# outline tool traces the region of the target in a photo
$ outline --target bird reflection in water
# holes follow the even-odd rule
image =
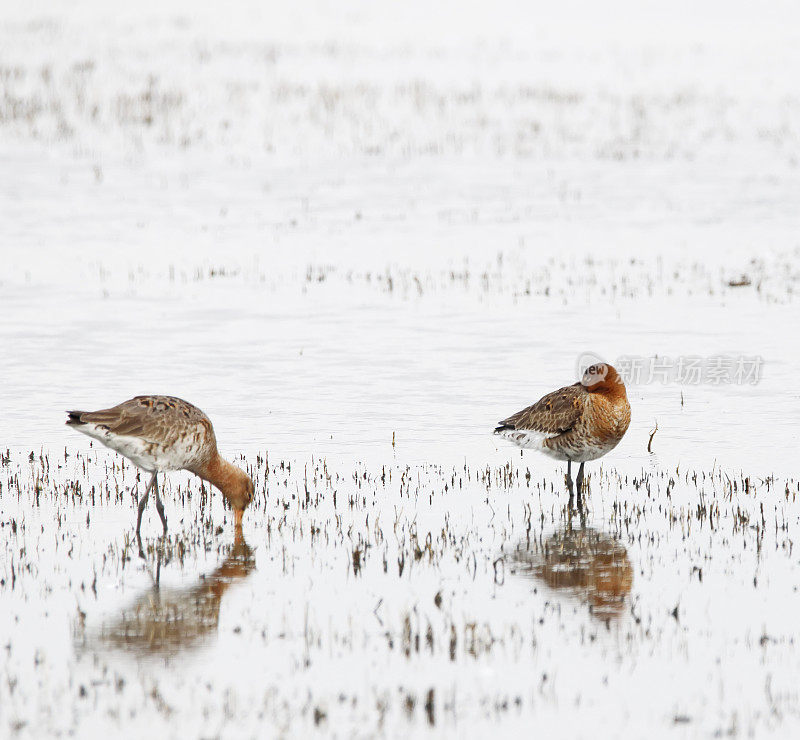
[[[586,525],[582,517],[579,526],[574,526],[570,515],[569,521],[545,540],[530,538],[523,539],[512,552],[509,561],[513,573],[535,579],[555,590],[570,593],[589,605],[592,615],[602,619],[617,617],[624,611],[626,599],[631,590],[633,581],[633,570],[625,548],[618,539]]]
[[[143,593],[117,616],[103,623],[94,635],[82,634],[83,646],[109,647],[153,654],[176,653],[203,643],[217,632],[222,596],[232,584],[245,578],[255,569],[254,551],[247,544],[239,529],[233,544],[226,558],[211,574],[201,577],[191,586],[161,588],[159,584],[161,563],[159,554],[153,587]]]

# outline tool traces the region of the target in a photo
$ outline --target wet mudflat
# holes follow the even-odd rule
[[[503,465],[411,466],[393,463],[347,467],[316,459],[290,463],[253,456],[248,462],[259,489],[242,537],[234,538],[218,496],[179,476],[165,486],[175,534],[145,537],[143,558],[130,532],[135,494],[144,488],[135,471],[99,450],[76,453],[3,457],[3,544],[4,720],[19,735],[118,728],[204,736],[346,728],[348,732],[402,734],[431,727],[472,734],[499,728],[522,731],[536,725],[582,734],[588,717],[617,730],[729,736],[792,727],[795,717],[797,562],[793,544],[799,488],[797,480],[731,478],[722,470],[663,471],[657,465],[626,474],[605,466],[594,471],[583,513],[567,506],[562,480],[513,458]],[[145,528],[158,532],[156,513],[151,511]]]
[[[798,732],[798,530],[796,301],[800,289],[798,99],[787,70],[798,68],[790,5],[765,18],[734,2],[655,24],[636,4],[619,1],[614,29],[580,4],[548,10],[547,22],[516,23],[531,9],[511,3],[489,13],[460,3],[459,18],[408,2],[389,30],[372,2],[344,15],[323,3],[308,3],[284,16],[243,0],[223,22],[180,3],[111,10],[88,0],[63,13],[29,3],[0,22],[0,257],[0,735],[175,737],[497,735],[601,737],[788,737]],[[170,531],[164,539],[154,508],[147,508],[142,553],[134,537],[135,505],[147,482],[128,462],[64,427],[64,409],[106,407],[139,393],[173,393],[210,414],[224,456],[252,472],[257,492],[238,537],[218,494],[185,473],[170,474],[162,484]],[[594,354],[626,367],[634,420],[614,453],[587,467],[590,488],[583,511],[569,505],[562,465],[492,438],[494,423],[576,377],[581,363]]]

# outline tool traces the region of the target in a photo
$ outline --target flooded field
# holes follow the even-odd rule
[[[224,19],[183,4],[114,8],[83,0],[68,14],[34,3],[0,18],[0,348],[0,736],[251,737],[351,736],[793,737],[800,731],[800,561],[792,543],[800,527],[796,310],[800,284],[800,102],[787,71],[800,65],[793,6],[777,4],[763,17],[742,5],[682,6],[653,25],[650,7],[617,1],[614,28],[581,2],[548,9],[408,4],[388,19],[381,5],[305,3],[289,12],[240,1]],[[66,409],[107,407],[139,393],[170,393],[197,403],[213,420],[223,455],[252,473],[257,492],[238,535],[218,492],[187,473],[168,474],[161,485],[171,531],[164,538],[154,505],[145,510],[141,553],[134,534],[136,507],[148,477],[122,458],[64,425]],[[491,436],[496,422],[566,383],[597,355],[624,368],[634,420],[619,447],[587,468],[590,489],[580,510],[568,501],[564,465]]]
[[[432,728],[460,734],[529,730],[533,723],[583,736],[589,718],[613,728],[687,735],[749,735],[796,724],[796,661],[797,557],[793,547],[799,486],[796,480],[730,478],[725,471],[648,469],[628,476],[606,466],[594,472],[584,513],[569,509],[558,474],[511,460],[503,465],[332,465],[314,458],[293,462],[248,458],[259,489],[241,539],[235,539],[219,497],[175,475],[164,490],[174,533],[162,540],[154,511],[146,519],[143,557],[132,536],[133,502],[143,487],[130,467],[93,451],[3,460],[3,542],[4,719],[15,733],[124,731],[214,735],[307,734],[313,730],[401,734]]]

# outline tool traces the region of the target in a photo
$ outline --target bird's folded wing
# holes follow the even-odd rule
[[[533,430],[544,434],[555,435],[566,432],[574,426],[580,417],[583,409],[583,398],[587,392],[579,382],[547,394],[534,404],[500,422],[495,432],[509,429],[522,430]]]
[[[107,428],[111,433],[121,436],[135,436],[147,440],[153,437],[158,438],[161,425],[160,415],[153,413],[152,409],[128,401],[112,408],[93,412],[83,412],[80,417],[81,422],[94,424]]]

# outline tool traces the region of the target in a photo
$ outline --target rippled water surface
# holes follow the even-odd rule
[[[798,56],[789,4],[765,18],[729,4],[655,31],[639,6],[618,1],[621,27],[599,31],[591,10],[576,5],[541,16],[513,3],[490,15],[469,5],[438,14],[412,3],[388,27],[372,3],[343,15],[322,3],[287,12],[237,3],[224,23],[180,4],[111,12],[86,1],[68,17],[43,6],[15,9],[0,24],[0,258],[0,736],[93,735],[215,737],[529,734],[624,737],[793,736],[798,730],[798,558],[792,547],[798,521],[796,295],[800,288],[799,103],[786,74]],[[186,473],[169,474],[162,485],[171,532],[163,539],[155,510],[145,512],[141,554],[132,531],[145,480],[128,462],[64,426],[64,409],[106,407],[138,393],[178,394],[201,407],[213,419],[222,453],[253,473],[257,495],[238,537],[219,494]],[[588,467],[589,491],[581,511],[569,504],[562,465],[492,438],[493,424],[559,386],[574,382],[581,363],[595,355],[641,368],[628,390],[634,421],[618,449]],[[706,369],[699,382],[675,374],[690,359]],[[740,359],[759,369],[752,379],[732,375]],[[709,366],[731,361],[731,376],[708,377]]]

